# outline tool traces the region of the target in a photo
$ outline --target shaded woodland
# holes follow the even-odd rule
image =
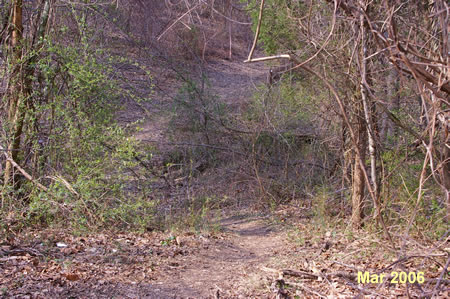
[[[77,274],[66,268],[57,292],[42,293],[48,286],[29,291],[30,298],[53,296],[64,298],[113,296],[139,298],[261,298],[364,298],[390,298],[398,295],[410,298],[444,298],[449,295],[450,231],[450,60],[450,7],[447,1],[347,0],[296,1],[292,0],[126,0],[120,1],[0,0],[0,177],[1,191],[0,254],[0,296],[22,298],[31,285],[26,275],[20,286],[12,285],[14,275],[28,263],[36,267],[58,257],[77,256],[75,265],[89,260],[80,248],[100,246],[105,257],[90,277],[106,275],[104,264],[117,236],[127,241],[120,259],[111,253],[114,264],[133,264],[141,254],[145,268],[132,271],[161,277],[162,293],[154,293],[155,284],[115,284],[113,288],[86,278],[89,269],[79,266]],[[170,282],[170,273],[183,262],[170,260],[185,256],[194,270],[203,264],[199,256],[212,254],[231,256],[223,261],[233,270],[245,262],[243,250],[229,251],[221,240],[233,241],[226,232],[238,234],[237,240],[256,252],[257,272],[275,275],[264,287],[245,288],[244,279],[231,280],[223,274],[204,278],[202,290]],[[365,285],[357,281],[357,272],[366,271],[391,274],[391,270],[424,274],[424,282],[410,281],[393,286],[388,283]],[[246,213],[267,217],[278,230],[268,229],[259,216],[246,224],[237,216]],[[270,251],[281,260],[267,264],[263,252]],[[201,242],[205,231],[217,237],[206,246]],[[29,256],[19,269],[12,256]],[[52,242],[35,232],[49,232]],[[73,241],[73,252],[63,239]],[[144,254],[146,246],[159,248]]]

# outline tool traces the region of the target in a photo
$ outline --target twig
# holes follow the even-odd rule
[[[412,255],[410,256],[409,256],[401,258],[385,267],[377,272],[377,274],[380,274],[389,269],[395,265],[399,263],[402,263],[410,259],[415,258],[430,258],[430,255]],[[440,254],[439,256],[441,256]]]
[[[375,292],[370,290],[368,290],[359,285],[356,285],[352,283],[349,283],[346,285],[350,286],[355,289],[359,290],[361,294],[362,293],[369,294],[378,296],[380,298],[388,298],[388,297]],[[352,298],[354,298],[354,299],[358,298],[362,298],[359,295]]]
[[[217,14],[221,16],[227,20],[231,22],[232,22],[243,25],[250,25],[253,23],[249,22],[243,22],[235,20],[221,13],[214,8],[212,6],[212,11],[213,11]]]
[[[185,16],[191,12],[199,6],[200,5],[205,3],[202,1],[201,1],[195,5],[191,8],[189,9],[177,19],[166,29],[161,33],[157,39],[157,41],[159,41],[163,35],[167,32],[177,23]]]
[[[300,63],[299,63],[290,70],[292,70],[303,67],[305,65],[317,57],[322,50],[326,47],[331,39],[332,35],[333,35],[336,23],[337,10],[339,5],[338,4],[339,1],[335,0],[334,1],[334,8],[332,22],[330,31],[325,41],[316,53],[304,61]]]
[[[434,298],[436,295],[439,289],[439,287],[444,276],[447,271],[448,266],[449,268],[450,260],[450,256],[447,260],[446,264],[443,269],[440,275],[437,283],[433,290],[432,298]]]
[[[78,197],[80,196],[79,194],[68,181],[63,178],[60,176],[47,176],[46,178],[52,179],[52,180],[61,182],[70,192]]]
[[[330,298],[326,296],[321,294],[316,291],[309,288],[300,283],[288,282],[286,282],[286,284],[297,287],[301,288],[301,289],[317,296],[321,298],[326,298],[324,299]]]

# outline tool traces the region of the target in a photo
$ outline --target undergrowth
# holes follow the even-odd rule
[[[156,202],[150,198],[151,189],[148,162],[152,159],[151,148],[145,147],[132,137],[133,130],[121,127],[115,120],[116,112],[122,108],[122,99],[132,97],[133,93],[121,86],[124,78],[119,78],[114,66],[118,61],[124,64],[124,59],[112,56],[104,49],[92,45],[88,40],[91,33],[84,24],[85,16],[72,12],[80,27],[81,44],[67,44],[63,37],[66,32],[62,30],[57,37],[49,37],[39,55],[32,78],[35,89],[31,95],[34,107],[26,120],[26,128],[23,144],[26,149],[20,158],[24,161],[24,169],[33,175],[34,182],[18,176],[14,186],[5,185],[1,191],[2,198],[0,216],[3,220],[3,232],[8,234],[29,226],[60,226],[81,231],[105,227],[126,227],[138,229],[149,229],[157,225],[154,218],[154,209]],[[46,189],[36,187],[36,182],[42,184]],[[147,100],[135,97],[134,100]],[[148,71],[141,69],[148,76]]]

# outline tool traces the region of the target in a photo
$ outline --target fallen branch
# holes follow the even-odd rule
[[[11,164],[14,167],[27,179],[37,186],[40,189],[44,191],[48,192],[48,188],[33,179],[33,177],[29,174],[22,168],[10,157],[9,156],[7,152],[4,148],[0,146],[0,150],[5,152],[3,153],[5,157]]]
[[[43,257],[43,254],[37,250],[33,248],[19,247],[20,248],[8,249],[4,249],[0,252],[1,254],[1,256],[23,256],[27,254],[33,256],[38,256]]]
[[[285,282],[283,278],[283,275],[287,275],[291,276],[298,277],[308,276],[315,279],[321,277],[320,275],[302,271],[288,270],[290,269],[282,270],[278,270],[270,268],[264,267],[264,266],[260,268],[264,271],[274,273],[274,274],[278,274],[278,278],[275,283],[280,285],[278,289],[278,294],[276,295],[282,295],[283,288],[284,284],[285,284],[297,287],[307,292],[315,295],[321,298],[329,298],[321,294],[316,291],[304,286],[304,285],[300,283],[290,282]],[[277,298],[281,297],[282,296],[277,296]]]
[[[261,267],[262,270],[267,272],[271,272],[279,275],[280,276],[285,276],[283,275],[303,278],[306,277],[315,279],[322,278],[327,278],[336,277],[345,278],[352,281],[356,281],[356,275],[349,273],[343,272],[321,273],[314,273],[303,271],[287,269],[281,270],[274,269],[265,267]]]
[[[286,58],[290,60],[291,58],[292,57],[288,54],[281,54],[279,55],[269,56],[252,59],[250,58],[244,61],[244,63],[257,62],[266,61],[270,60]]]

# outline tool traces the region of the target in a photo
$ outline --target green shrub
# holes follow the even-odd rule
[[[18,190],[3,189],[3,209],[7,210],[15,209],[19,211],[17,219],[35,225],[62,224],[80,229],[105,226],[114,222],[116,226],[149,227],[152,221],[154,202],[148,199],[149,184],[141,184],[141,178],[147,171],[138,161],[151,159],[151,154],[143,150],[143,146],[115,121],[117,111],[121,109],[123,99],[133,97],[132,92],[123,88],[113,65],[118,60],[102,49],[91,46],[86,38],[82,38],[80,44],[69,44],[47,40],[34,66],[35,70],[33,80],[35,88],[32,94],[33,110],[29,111],[25,125],[24,144],[28,151],[23,158],[31,155],[33,161],[24,166],[30,172],[43,184],[49,188],[47,192],[36,188],[35,184],[24,180]]]

